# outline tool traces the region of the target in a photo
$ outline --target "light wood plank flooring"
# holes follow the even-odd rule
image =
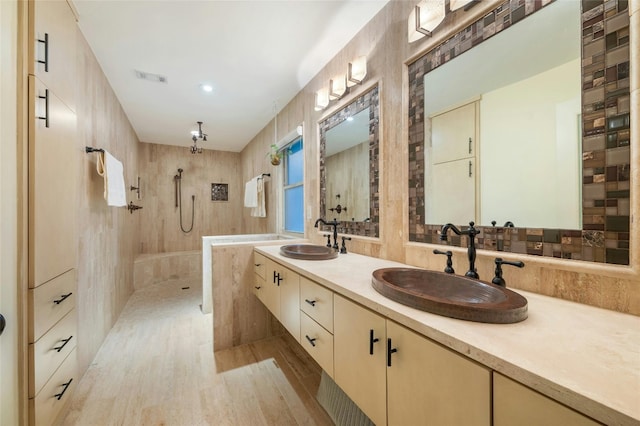
[[[332,425],[331,419],[314,399],[320,380],[320,368],[289,335],[274,338],[218,352],[214,355],[212,349],[212,315],[203,315],[200,310],[201,288],[196,281],[157,284],[134,293],[77,388],[67,411],[61,420],[61,425],[251,425]]]

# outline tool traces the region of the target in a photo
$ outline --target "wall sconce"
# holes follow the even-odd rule
[[[329,83],[329,100],[335,100],[339,99],[345,94],[347,86],[346,85],[346,79],[345,75],[339,75],[331,79]]]
[[[353,61],[348,64],[347,85],[349,87],[355,86],[356,84],[360,84],[364,79],[366,75],[367,69],[366,56],[360,56]]]
[[[422,38],[425,36],[431,36],[433,31],[443,20],[445,16],[445,9],[444,0],[424,0],[415,6],[409,16],[408,23],[408,39],[409,43],[413,42]]]
[[[450,0],[450,11],[452,12],[463,7],[466,12],[468,10],[480,1],[478,0]]]
[[[318,90],[315,95],[315,109],[316,111],[320,111],[324,109],[328,106],[329,102],[329,94],[328,89],[324,88]]]

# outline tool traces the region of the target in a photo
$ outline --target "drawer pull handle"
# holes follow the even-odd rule
[[[374,330],[370,328],[369,350],[370,355],[373,355],[374,353],[374,343],[379,342],[379,338],[374,338]]]
[[[258,263],[253,264],[257,267],[262,266],[260,265],[262,264]]]
[[[305,335],[306,338],[313,347],[314,347],[316,346],[315,341],[318,339],[314,338],[311,338],[307,335]]]
[[[311,300],[305,299],[305,302],[309,304],[314,307],[315,307],[316,302],[315,300]]]
[[[60,299],[56,300],[55,300],[52,302],[58,305],[60,304],[70,296],[74,293],[71,292],[70,293],[63,295],[62,295]]]
[[[48,33],[44,33],[44,40],[40,39],[36,40],[40,43],[44,44],[44,60],[37,60],[37,63],[40,63],[44,65],[44,68],[45,72],[48,72],[48,58],[49,60],[48,50],[49,44],[48,46],[49,40]]]
[[[64,389],[59,393],[55,395],[54,396],[59,400],[61,399],[67,390],[73,380],[74,379],[70,379],[68,382],[60,386],[64,386]]]
[[[261,289],[261,286],[255,286],[256,291],[257,290]]]
[[[390,338],[388,338],[387,341],[387,366],[391,368],[392,364],[391,358],[392,354],[398,352],[398,349],[396,348],[392,348],[392,342]]]
[[[38,95],[39,100],[40,99],[44,99],[45,101],[45,115],[43,116],[38,116],[37,118],[45,121],[45,127],[49,129],[49,93],[48,89],[45,89],[45,96],[42,96]]]
[[[63,344],[57,347],[52,348],[57,351],[59,353],[73,337],[74,336],[70,336],[70,337],[66,339],[62,339],[61,342],[63,342]]]
[[[274,277],[273,282],[277,284],[277,286],[279,286],[281,281],[285,278],[280,277],[280,274],[274,271]]]

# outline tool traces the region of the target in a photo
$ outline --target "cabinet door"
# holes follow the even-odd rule
[[[280,299],[279,282],[276,278],[277,274],[276,268],[280,266],[269,259],[266,260],[265,281],[265,287],[259,291],[265,290],[261,299],[265,305],[278,320],[280,320]]]
[[[341,296],[334,294],[334,380],[341,388],[376,425],[386,425],[386,410],[385,347],[386,338],[385,327],[385,319],[379,315],[348,300]],[[373,332],[373,342],[371,339]]]
[[[29,74],[34,75],[58,96],[72,111],[76,110],[75,100],[76,78],[76,35],[77,27],[74,14],[66,1],[36,1],[28,3],[31,17],[29,21],[31,26],[30,31],[33,38],[30,45],[33,50],[29,66]]]
[[[391,366],[387,368],[388,425],[416,425],[420,424],[447,425],[491,425],[491,374],[490,370],[447,349],[387,319],[387,335],[391,342],[391,348],[398,351],[391,354]]]
[[[522,426],[533,425],[561,425],[565,426],[582,425],[597,425],[600,424],[567,407],[512,380],[494,372],[493,386],[494,426],[502,426],[517,425]]]
[[[76,116],[55,94],[33,76],[29,76],[29,100],[31,117],[29,127],[29,204],[30,208],[29,221],[29,240],[30,287],[35,287],[74,268],[76,261],[76,231],[75,214],[77,206],[75,194],[76,184],[76,148],[75,140]],[[37,117],[47,117],[46,121]]]
[[[476,120],[476,103],[474,102],[455,109],[434,117],[431,122],[432,158],[431,164],[437,164],[475,156]]]
[[[476,175],[474,159],[463,159],[432,166],[432,184],[429,198],[426,204],[426,223],[451,223],[465,225],[476,218]]]
[[[300,278],[298,274],[284,267],[280,267],[278,272],[281,278],[279,287],[280,293],[280,322],[299,343],[300,339]]]

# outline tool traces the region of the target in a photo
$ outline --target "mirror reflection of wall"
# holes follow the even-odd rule
[[[360,95],[354,98],[318,123],[320,139],[319,153],[320,171],[320,216],[329,220],[335,219],[339,221],[338,232],[346,234],[374,237],[379,237],[379,136],[380,107],[379,88],[376,83]]]
[[[326,153],[325,151],[327,217],[345,221],[363,221],[369,217],[370,202],[369,193],[369,123],[370,109],[366,108],[326,132]]]
[[[581,139],[580,2],[555,2],[520,23],[515,28],[502,32],[451,61],[426,74],[424,78],[425,102],[425,140],[425,224],[439,224],[449,222],[464,224],[471,220],[488,227],[494,220],[500,227],[509,220],[519,227],[581,229]],[[470,124],[466,127],[460,112],[471,107],[473,111],[467,114]]]

